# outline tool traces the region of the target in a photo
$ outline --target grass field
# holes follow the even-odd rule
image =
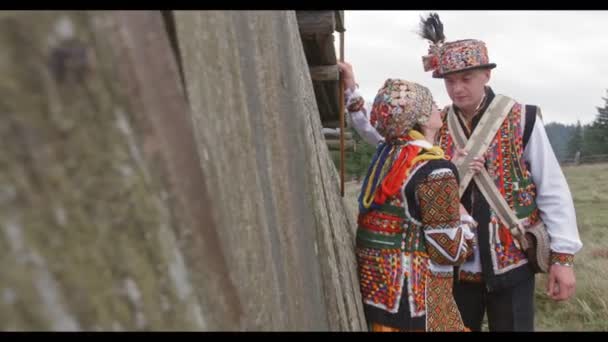
[[[575,257],[575,272],[577,280],[576,291],[574,298],[566,302],[556,303],[546,297],[544,289],[547,280],[542,276],[537,276],[536,311],[536,325],[538,330],[553,331],[608,331],[608,164],[592,164],[587,165],[563,167],[574,198],[579,231],[584,245],[580,253]]]
[[[608,331],[608,164],[595,164],[593,165],[569,166],[563,169],[573,194],[579,230],[584,245],[582,251],[575,257],[575,272],[577,280],[576,293],[570,301],[557,303],[548,298],[545,294],[546,279],[544,275],[537,275],[536,304],[536,318],[535,323],[537,331]],[[348,182],[346,189],[345,197],[351,213],[356,214],[356,201],[361,184],[354,182]]]

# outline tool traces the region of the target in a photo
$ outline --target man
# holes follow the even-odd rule
[[[547,294],[556,301],[566,300],[573,295],[575,286],[573,267],[574,256],[582,247],[578,232],[572,198],[567,184],[547,137],[538,107],[515,102],[493,138],[484,156],[473,161],[469,167],[476,172],[486,169],[502,195],[521,220],[528,226],[542,219],[550,237],[551,252],[547,288]],[[473,330],[480,330],[484,315],[487,311],[490,331],[534,331],[534,273],[524,253],[506,225],[497,216],[475,182],[471,181],[462,196],[462,204],[478,223],[477,235],[478,247],[473,258],[460,267],[455,281],[454,294],[465,324]],[[495,63],[490,63],[485,42],[470,39],[444,43],[443,27],[437,15],[433,14],[422,22],[422,36],[432,42],[428,55],[423,57],[425,71],[433,71],[433,78],[442,78],[449,96],[453,103],[444,110],[455,115],[468,140],[475,131],[477,126],[497,97],[488,85]],[[468,153],[457,148],[446,115],[438,139],[439,144],[454,161]]]

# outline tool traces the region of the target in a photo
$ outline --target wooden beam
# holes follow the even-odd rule
[[[338,139],[339,137],[339,136],[338,132],[324,132],[324,135],[325,139],[331,140],[334,139]],[[345,131],[344,134],[344,138],[347,140],[351,140],[353,137],[352,132]]]
[[[325,87],[325,91],[327,95],[329,109],[328,118],[334,118],[339,121],[339,112],[340,108],[339,101],[340,101],[339,96],[339,81],[326,81],[322,82],[315,82],[320,83]]]
[[[324,87],[325,83],[331,83],[331,81],[325,82],[320,82],[314,81],[312,82],[315,95],[315,99],[318,107],[321,120],[324,126],[325,121],[329,120],[333,120],[334,115],[332,115],[332,107],[330,103],[331,99],[328,95]]]
[[[296,11],[297,19],[300,33],[303,38],[305,37],[324,36],[333,34],[336,28],[336,20],[334,11]]]
[[[334,140],[326,139],[326,142],[328,146],[329,150],[339,150],[340,148],[340,141],[336,139]],[[349,151],[354,152],[356,151],[355,146],[355,141],[353,140],[346,140],[345,139],[344,144],[345,151]]]
[[[344,11],[335,11],[336,24],[336,28],[335,30],[339,32],[345,32],[344,19]]]
[[[327,36],[318,36],[313,39],[302,39],[302,42],[307,61],[309,66],[324,65],[332,65],[337,64],[336,52],[334,44],[334,35],[329,35]]]
[[[339,70],[337,65],[324,65],[322,66],[314,66],[310,67],[311,80],[316,81],[330,81],[334,80],[334,81],[339,79]]]
[[[340,124],[340,121],[338,120],[325,120],[327,121],[323,121],[323,126],[329,128],[339,128]]]

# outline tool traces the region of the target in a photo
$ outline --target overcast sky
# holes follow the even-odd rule
[[[603,106],[608,86],[608,11],[444,11],[437,11],[442,21],[447,41],[471,38],[483,40],[488,46],[490,61],[497,64],[489,84],[495,92],[508,95],[523,103],[541,105],[545,123],[551,122],[574,123],[579,120],[584,124],[593,121],[597,113],[596,106]],[[430,11],[345,11],[345,60],[352,63],[357,80],[367,101],[371,102],[377,91],[387,77],[403,78],[429,87],[439,105],[444,106],[450,103],[442,81],[423,71],[421,56],[427,53],[428,43],[416,34],[421,15],[426,15]],[[340,39],[336,34],[336,47]]]

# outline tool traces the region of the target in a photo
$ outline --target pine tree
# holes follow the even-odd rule
[[[573,133],[569,140],[568,145],[568,155],[570,158],[574,158],[577,152],[582,151],[583,145],[583,130],[580,121],[577,121],[577,123]]]
[[[595,154],[608,154],[608,98],[602,97],[605,103],[603,108],[597,106],[598,113],[593,123],[589,126],[588,133],[586,135],[584,144],[587,149],[586,154],[592,155]]]
[[[603,97],[602,99],[606,102],[603,108],[598,107],[598,115],[595,121],[597,124],[599,128],[604,129],[608,132],[608,98]]]

